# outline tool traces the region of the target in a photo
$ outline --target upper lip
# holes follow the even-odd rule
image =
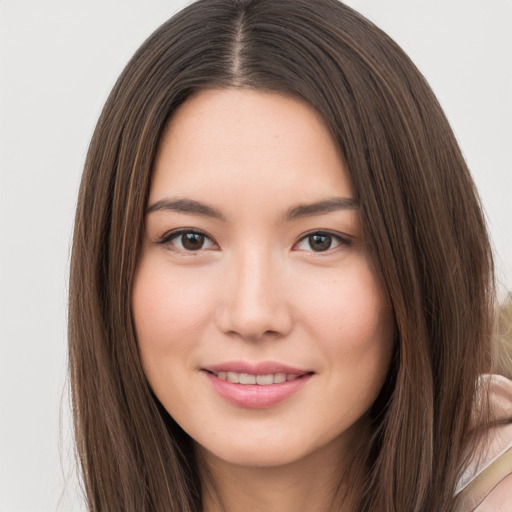
[[[280,373],[297,375],[301,375],[309,373],[313,373],[311,370],[294,367],[277,362],[265,361],[254,363],[243,361],[231,361],[205,366],[201,369],[212,373],[229,372],[242,373],[252,375],[264,375]]]

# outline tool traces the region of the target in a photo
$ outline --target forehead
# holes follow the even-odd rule
[[[226,187],[238,193],[250,192],[254,195],[266,189],[274,194],[290,195],[299,194],[301,200],[316,200],[318,195],[328,196],[339,195],[350,197],[352,193],[347,171],[341,154],[322,118],[312,107],[302,101],[281,94],[234,88],[230,89],[200,91],[177,109],[167,126],[161,139],[155,163],[151,199],[157,200],[157,195],[166,194],[178,195],[191,192],[212,195]]]

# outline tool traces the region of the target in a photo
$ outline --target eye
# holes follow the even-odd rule
[[[324,252],[338,248],[341,246],[348,246],[352,243],[349,239],[329,232],[325,232],[317,231],[309,234],[300,239],[294,247],[295,250],[303,251]]]
[[[171,249],[176,251],[191,252],[202,250],[218,249],[217,244],[209,237],[205,234],[199,231],[188,229],[187,230],[179,229],[171,232],[165,235],[159,243],[167,246]]]

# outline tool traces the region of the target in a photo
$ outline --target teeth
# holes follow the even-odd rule
[[[296,374],[289,374],[281,373],[258,375],[253,375],[245,373],[227,372],[222,371],[215,374],[219,379],[238,384],[251,385],[257,384],[260,385],[267,385],[283,383],[284,382],[294,380],[301,376]]]
[[[256,384],[256,377],[255,375],[245,374],[243,373],[239,375],[239,380],[240,384]]]
[[[234,372],[227,372],[227,381],[233,383],[239,383],[239,374],[238,374]]]
[[[256,376],[255,380],[258,385],[266,385],[273,384],[274,382],[274,376],[271,374],[267,375],[260,375]]]

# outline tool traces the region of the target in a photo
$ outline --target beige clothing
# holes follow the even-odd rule
[[[455,492],[459,497],[457,512],[512,512],[512,382],[504,377],[496,375],[487,375],[482,377],[484,382],[489,382],[491,403],[496,416],[496,421],[509,422],[492,427],[491,435],[480,448],[476,450],[472,461],[460,479]]]

